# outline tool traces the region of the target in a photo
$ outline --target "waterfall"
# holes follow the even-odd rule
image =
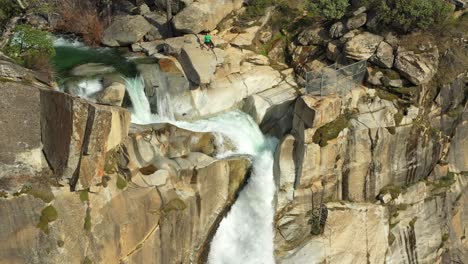
[[[167,90],[167,86],[161,85],[156,89],[157,111],[156,115],[151,113],[151,109],[150,104],[147,98],[144,90],[145,84],[143,78],[140,76],[133,78],[124,78],[126,83],[126,88],[132,102],[133,107],[132,114],[132,122],[140,124],[144,124],[160,122],[164,121],[167,122],[175,120],[171,105],[170,104],[170,96]]]
[[[208,259],[209,264],[274,264],[273,245],[273,220],[274,214],[273,201],[275,190],[273,175],[273,155],[277,142],[276,138],[269,138],[264,136],[257,125],[251,117],[241,111],[234,111],[210,118],[191,123],[187,122],[175,121],[169,122],[177,126],[188,130],[200,132],[212,132],[216,135],[223,135],[229,138],[235,146],[235,151],[221,154],[220,157],[237,154],[247,154],[253,157],[253,169],[247,184],[241,192],[228,214],[222,221],[212,241]],[[142,124],[161,122],[160,116],[150,114],[148,99],[144,95],[144,87],[140,80],[137,85],[127,87],[133,103],[133,112],[132,121]]]
[[[83,80],[78,83],[76,89],[76,94],[80,97],[92,100],[93,95],[94,95],[104,89],[100,79],[89,79],[87,80]]]
[[[158,74],[159,86],[156,90],[157,110],[158,115],[163,118],[169,120],[175,120],[174,114],[172,109],[171,102],[170,94],[168,90],[169,87],[168,82],[167,76],[166,76],[160,71],[158,71]]]

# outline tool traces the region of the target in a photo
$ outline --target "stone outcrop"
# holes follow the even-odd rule
[[[174,17],[173,22],[174,27],[179,31],[186,33],[199,33],[202,31],[212,31],[222,19],[234,10],[239,9],[244,1],[240,0],[202,0],[200,1],[196,1],[187,6]]]
[[[344,52],[347,58],[355,60],[365,60],[371,57],[377,49],[380,43],[383,39],[383,37],[366,32],[364,32],[355,36],[348,41],[344,46]]]
[[[250,160],[246,157],[234,157],[221,160],[214,158],[217,152],[229,149],[227,144],[220,146],[215,145],[214,135],[210,133],[195,133],[167,124],[149,126],[134,126],[129,137],[122,141],[120,146],[107,152],[103,168],[106,174],[98,183],[93,182],[89,189],[73,192],[68,187],[50,186],[45,175],[38,183],[32,182],[20,187],[22,191],[13,196],[0,198],[1,228],[0,258],[9,263],[80,263],[84,262],[107,263],[127,262],[176,263],[205,262],[211,239],[218,225],[234,201],[238,191],[244,184],[250,168]],[[68,100],[68,95],[46,94],[47,106],[57,107],[60,100]],[[99,145],[106,146],[101,140],[94,145],[84,146],[86,153],[98,163],[99,159],[91,150]],[[97,133],[102,133],[104,126],[92,126],[91,133],[90,142],[97,140]],[[68,103],[77,108],[81,101]],[[44,126],[54,125],[49,120]],[[96,106],[88,105],[89,111]],[[74,117],[81,114],[73,111]],[[25,252],[24,247],[31,249]]]
[[[381,41],[376,51],[376,53],[371,59],[372,62],[381,67],[388,68],[392,68],[393,66],[394,60],[393,47],[385,41]]]
[[[4,190],[13,191],[19,191],[14,187],[18,186],[41,172],[43,168],[47,168],[47,163],[43,157],[42,150],[40,115],[40,93],[38,88],[24,84],[12,82],[0,82],[0,139],[0,181]]]
[[[252,95],[246,98],[243,108],[244,112],[249,113],[259,125],[261,130],[267,134],[273,135],[280,138],[291,130],[291,120],[293,116],[293,104],[297,96],[297,92],[295,88],[297,85],[294,81],[292,75],[289,75],[289,80],[284,81],[274,88]],[[290,69],[289,74],[292,73]]]
[[[179,60],[181,64],[188,79],[197,85],[210,83],[214,76],[217,64],[218,59],[221,60],[224,58],[217,58],[217,54],[208,50],[202,49],[198,46],[189,46],[187,45],[182,48]]]
[[[87,188],[96,183],[100,182],[104,172],[104,163],[108,149],[116,146],[126,137],[130,123],[130,114],[126,109],[92,104],[82,99],[76,98],[64,93],[43,90],[40,95],[41,105],[40,111],[41,115],[41,128],[44,153],[55,174],[57,180],[69,183],[73,189]]]
[[[436,73],[438,65],[439,55],[437,47],[434,47],[429,51],[419,54],[417,54],[412,51],[408,51],[401,47],[398,48],[394,66],[402,75],[414,84],[417,85],[428,83]]]
[[[102,91],[96,97],[97,102],[100,104],[110,105],[117,106],[122,106],[122,102],[123,102],[126,89],[126,87],[124,84],[117,82],[113,82]]]
[[[135,43],[143,38],[152,28],[151,24],[141,15],[137,15],[135,16],[124,16],[116,17],[110,26],[104,31],[102,41],[104,45],[115,47],[116,46],[126,46]]]

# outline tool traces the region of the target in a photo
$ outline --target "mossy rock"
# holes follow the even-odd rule
[[[187,207],[186,203],[181,199],[180,198],[176,198],[170,201],[167,204],[166,203],[162,209],[162,212],[166,214],[172,211],[180,211],[186,209]]]
[[[383,100],[391,101],[398,100],[399,98],[398,96],[394,94],[384,90],[380,89],[375,89],[376,93],[377,96]]]
[[[79,191],[80,200],[83,202],[88,202],[89,200],[89,189],[87,189],[85,190]]]
[[[381,194],[389,193],[391,195],[392,199],[396,199],[399,195],[405,191],[405,187],[403,186],[396,185],[390,184],[391,185],[384,186],[380,191]]]
[[[54,221],[58,218],[58,213],[56,209],[51,205],[50,205],[46,207],[41,211],[40,221],[37,225],[37,227],[47,234],[49,233],[49,223],[53,222]]]
[[[319,128],[318,128],[313,137],[313,143],[318,144],[322,147],[326,146],[328,141],[337,138],[339,134],[341,131],[349,126],[349,120],[351,116],[350,114],[345,114],[338,116],[334,121],[330,122]]]
[[[91,231],[91,225],[92,227],[91,221],[90,208],[88,208],[86,212],[86,215],[84,221],[84,230],[89,231]]]
[[[46,203],[49,203],[55,199],[54,195],[51,190],[50,186],[45,184],[35,184],[31,185],[27,185],[23,186],[21,190],[19,192],[14,194],[15,196],[23,194],[27,194],[39,199],[40,199]]]
[[[117,174],[117,178],[116,185],[118,189],[122,190],[126,188],[128,184],[127,182],[122,176],[118,175]]]

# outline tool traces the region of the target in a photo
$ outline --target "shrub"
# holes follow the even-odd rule
[[[446,1],[442,0],[435,0],[431,1],[423,0],[377,0],[375,4],[372,5],[375,9],[379,23],[397,30],[403,33],[407,33],[417,29],[427,29],[434,25],[439,24],[447,20],[453,11],[453,6]]]
[[[53,45],[53,39],[48,33],[41,30],[35,29],[28,25],[20,25],[15,28],[13,36],[10,40],[8,44],[5,49],[6,54],[17,61],[17,62],[25,66],[25,60],[31,61],[35,58],[41,56],[49,59],[55,55],[55,51]]]
[[[88,0],[83,1],[77,0],[59,0],[61,8],[58,10],[61,17],[61,19],[57,26],[57,29],[66,32],[78,34],[82,36],[86,44],[93,46],[95,46],[101,43],[102,35],[104,28],[103,22],[98,13],[96,3]]]
[[[323,17],[330,20],[339,19],[344,16],[345,12],[349,5],[349,0],[317,0],[312,2],[308,2],[307,7],[308,11],[314,14],[318,14]]]
[[[14,1],[10,0],[0,0],[0,32],[2,31],[3,27],[7,22],[10,17],[12,17],[20,12],[20,8],[19,7]]]

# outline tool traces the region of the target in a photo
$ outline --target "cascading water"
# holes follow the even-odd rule
[[[212,132],[226,136],[235,144],[235,152],[221,154],[221,157],[236,154],[247,154],[253,156],[253,169],[247,185],[242,190],[227,216],[223,219],[212,241],[208,259],[209,264],[250,264],[269,264],[274,263],[273,246],[273,218],[274,214],[273,201],[275,190],[273,175],[273,155],[277,140],[273,138],[267,138],[261,132],[257,124],[246,114],[239,111],[233,111],[209,119],[196,121],[192,123],[176,121],[169,122],[179,127],[193,131],[204,132]],[[127,86],[133,105],[133,122],[143,124],[162,122],[159,116],[150,113],[148,100],[145,95],[142,81]]]
[[[133,78],[124,78],[126,82],[127,91],[129,95],[132,102],[133,107],[132,116],[132,122],[140,124],[145,124],[166,121],[164,122],[169,122],[175,120],[173,112],[170,106],[170,97],[165,87],[167,86],[160,85],[156,90],[157,106],[157,115],[151,113],[151,107],[149,102],[144,91],[145,84],[143,78],[140,76]]]

